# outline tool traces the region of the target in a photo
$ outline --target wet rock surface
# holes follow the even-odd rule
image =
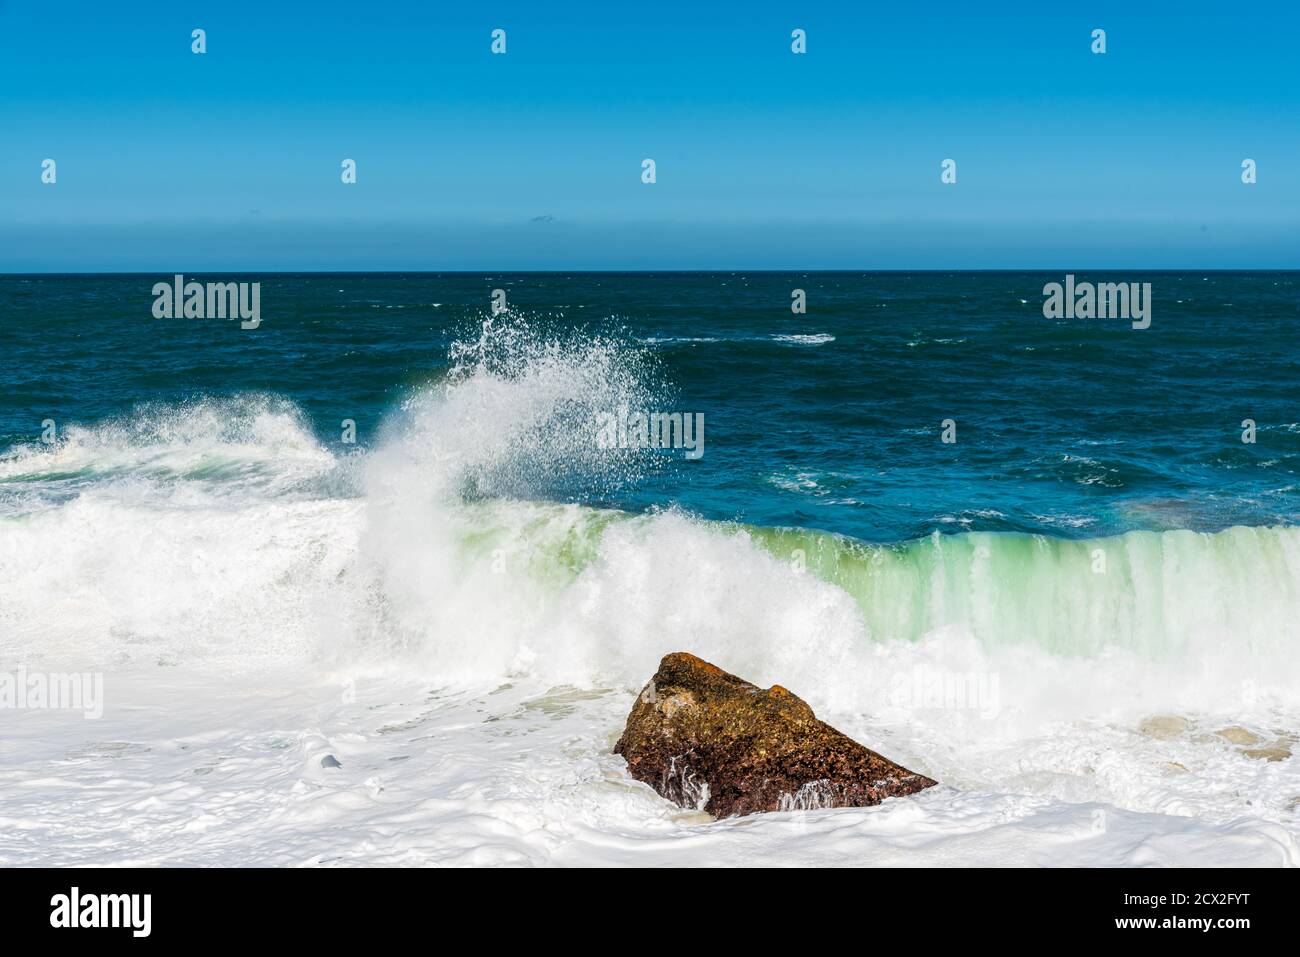
[[[1217,736],[1232,744],[1246,746],[1258,744],[1262,740],[1259,735],[1245,728],[1238,726],[1231,726],[1215,732]]]
[[[1138,733],[1160,741],[1191,743],[1202,745],[1230,745],[1238,753],[1249,759],[1278,762],[1290,759],[1298,739],[1295,733],[1282,729],[1262,729],[1264,733],[1239,725],[1231,725],[1212,731],[1198,729],[1197,722],[1179,715],[1152,715],[1142,720],[1137,727]],[[1167,768],[1187,771],[1186,767],[1176,762],[1166,762]]]
[[[817,719],[808,704],[779,685],[764,690],[686,652],[664,656],[654,677],[637,699],[614,751],[626,759],[631,775],[681,806],[703,810],[719,818],[769,811],[874,805],[889,797],[909,795],[937,783],[890,761]]]

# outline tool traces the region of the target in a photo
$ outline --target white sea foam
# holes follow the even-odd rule
[[[490,328],[457,351],[451,376],[409,400],[370,455],[353,458],[320,443],[290,406],[260,397],[199,402],[120,424],[71,430],[55,449],[29,448],[0,462],[0,489],[46,487],[45,507],[13,509],[0,518],[0,664],[107,670],[103,721],[40,712],[0,738],[0,769],[11,784],[0,792],[0,863],[566,863],[646,860],[920,863],[1300,864],[1297,761],[1254,758],[1215,732],[1238,725],[1280,755],[1300,731],[1300,529],[1143,533],[1089,543],[974,533],[879,549],[818,535],[716,525],[673,510],[637,517],[527,499],[555,470],[618,482],[645,466],[635,455],[606,457],[581,439],[590,410],[646,394],[648,375],[609,344],[543,342]],[[704,823],[629,780],[610,750],[634,694],[664,653],[685,648],[762,685],[778,682],[804,696],[823,717],[896,760],[942,781],[943,787],[878,808],[781,814],[746,822]],[[997,697],[974,708],[917,699],[914,688],[952,675],[996,677]],[[1173,734],[1150,734],[1151,715],[1175,715]],[[1097,547],[1109,555],[1106,573],[1093,571]],[[133,802],[122,804],[119,782],[130,779]]]
[[[789,344],[811,346],[823,345],[835,341],[835,336],[827,333],[818,333],[814,334],[779,334],[772,337],[772,341]]]

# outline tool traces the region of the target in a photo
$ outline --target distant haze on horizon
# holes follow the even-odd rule
[[[993,12],[950,1],[881,10],[824,3],[627,6],[572,2],[544,9],[521,2],[447,9],[404,0],[374,7],[140,2],[119,10],[89,3],[21,4],[0,2],[0,272],[283,270],[451,270],[1296,268],[1300,263],[1300,74],[1293,57],[1300,7],[1273,1],[1230,12],[1217,3],[1003,3]],[[507,53],[490,53],[492,29],[507,30]],[[1090,52],[1092,29],[1106,29],[1107,53]],[[790,52],[794,28],[807,30],[807,54]],[[190,52],[194,28],[207,30],[207,53]],[[357,183],[340,182],[342,160],[356,160]],[[1241,162],[1257,162],[1258,183],[1242,184]],[[57,160],[57,183],[41,183],[41,163]],[[940,183],[940,163],[957,163],[957,183]],[[640,181],[644,158],[656,160],[656,183]]]

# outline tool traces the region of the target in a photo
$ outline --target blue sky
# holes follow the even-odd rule
[[[0,270],[665,268],[1300,267],[1300,4],[996,2],[986,3],[436,3],[47,3],[0,1]],[[808,54],[790,53],[790,30],[807,30]],[[1241,185],[1242,159],[1258,161],[1259,183]],[[490,31],[506,29],[508,53],[490,54]],[[339,182],[343,158],[358,162],[358,184]],[[44,158],[58,161],[57,185],[39,182]],[[641,160],[655,158],[659,182],[641,184]],[[1107,54],[1090,53],[1090,32],[1107,30]],[[207,30],[208,53],[189,51],[194,27]],[[939,182],[945,157],[959,164],[956,185]]]

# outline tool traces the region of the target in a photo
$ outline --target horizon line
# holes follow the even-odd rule
[[[208,267],[178,271],[174,268],[140,269],[0,271],[0,278],[101,276],[134,276],[223,274],[330,275],[474,275],[500,273],[527,275],[571,275],[756,274],[904,274],[927,273],[1045,273],[1050,274],[1106,270],[1114,271],[1156,273],[1210,272],[1223,273],[1300,273],[1300,265],[1292,267],[1262,266],[1169,266],[1151,267],[1122,265],[1070,265],[1054,267],[777,267],[623,268],[529,268],[495,267],[471,268],[458,267],[440,268],[267,268],[261,269]]]

